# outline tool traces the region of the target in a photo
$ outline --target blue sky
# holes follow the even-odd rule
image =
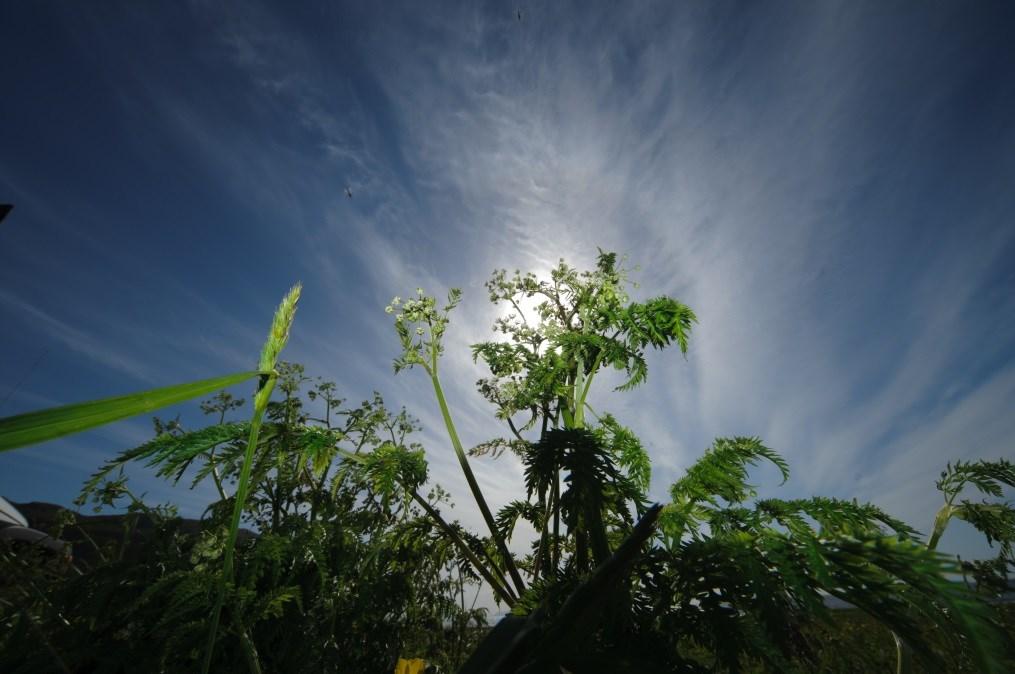
[[[758,435],[788,458],[794,475],[782,488],[771,470],[756,473],[764,496],[823,494],[872,500],[926,532],[939,502],[932,482],[948,460],[1013,456],[1015,384],[1015,14],[1011,3],[595,3],[525,2],[518,22],[515,4],[107,2],[0,4],[0,59],[4,94],[0,130],[0,200],[16,204],[0,233],[0,416],[249,368],[254,365],[275,304],[296,279],[306,287],[287,357],[336,382],[348,399],[364,399],[375,389],[421,418],[433,476],[464,504],[470,503],[425,381],[419,373],[391,374],[397,343],[384,304],[421,286],[440,295],[454,285],[465,291],[449,337],[444,379],[466,445],[502,434],[472,383],[485,374],[468,356],[468,344],[487,338],[494,317],[482,284],[498,266],[545,273],[559,258],[590,267],[598,246],[628,255],[643,297],[668,293],[694,307],[700,319],[688,357],[653,353],[648,384],[630,394],[611,394],[605,381],[592,399],[640,433],[655,460],[652,493],[657,499],[716,436]],[[77,437],[0,455],[0,495],[67,504],[100,461],[151,437],[150,420],[136,419]],[[493,502],[503,503],[521,489],[521,468],[506,458],[475,467]],[[188,516],[199,514],[211,491],[172,489],[136,469],[133,480],[155,500],[174,500]],[[941,546],[968,556],[987,552],[960,524]],[[189,424],[201,423],[194,405],[179,409]],[[454,515],[478,526],[471,507]]]

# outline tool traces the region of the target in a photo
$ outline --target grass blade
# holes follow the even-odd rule
[[[43,442],[90,429],[129,417],[153,411],[163,407],[212,393],[264,374],[260,371],[248,371],[115,397],[57,407],[0,419],[0,451],[6,451]]]

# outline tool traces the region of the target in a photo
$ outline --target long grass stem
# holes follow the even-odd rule
[[[276,380],[273,374],[264,379],[255,397],[255,408],[250,430],[247,447],[236,493],[232,518],[227,538],[222,572],[218,586],[216,601],[212,612],[202,669],[203,674],[209,673],[227,586],[232,582],[235,544],[243,511],[248,493],[254,454],[264,412]]]
[[[253,463],[262,421],[278,376],[275,367],[279,355],[287,342],[302,287],[298,283],[290,291],[276,310],[271,329],[261,354],[259,369],[263,373],[255,397],[255,402],[244,460],[235,496],[233,512],[225,549],[222,573],[219,580],[216,600],[212,613],[202,666],[202,674],[209,674],[227,587],[233,579],[234,548],[249,489]],[[259,674],[259,666],[256,662],[251,667],[252,674]],[[248,656],[251,651],[247,649]]]
[[[502,558],[504,566],[510,575],[519,594],[524,593],[525,585],[502,536],[501,536],[489,507],[474,475],[458,435],[448,407],[434,362],[430,373],[433,386],[450,439],[467,481]]]
[[[517,599],[511,592],[506,583],[502,584],[480,560],[452,526],[446,522],[440,514],[424,499],[413,489],[411,496],[451,539],[457,546],[476,571],[480,574],[499,598],[509,607],[513,607]]]

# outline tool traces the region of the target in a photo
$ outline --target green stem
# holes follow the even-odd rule
[[[552,487],[552,500],[553,524],[552,555],[551,560],[553,573],[559,568],[560,560],[559,539],[560,506],[559,483],[560,479],[559,474],[559,469],[554,469],[554,481]]]
[[[237,621],[236,625],[243,649],[244,654],[249,668],[252,674],[263,674],[256,648],[247,630]]]
[[[581,395],[580,391],[587,391],[587,386],[585,386],[584,358],[579,356],[577,360],[577,366],[575,372],[575,378],[572,391],[571,410],[572,408],[573,423],[575,428],[584,428],[584,410],[580,403]]]
[[[589,374],[585,377],[584,384],[580,397],[576,404],[576,408],[583,410],[587,404],[586,402],[594,376],[602,361],[603,354],[601,353],[596,358]],[[582,418],[584,418],[584,412],[582,412]]]
[[[532,575],[534,579],[540,578],[540,571],[544,566],[544,558],[546,558],[545,564],[546,568],[550,566],[549,560],[548,521],[549,508],[547,508],[545,490],[539,492],[539,503],[543,513],[542,521],[540,529],[540,538],[536,556],[534,562]]]
[[[433,507],[413,489],[410,494],[415,501],[451,539],[459,548],[473,567],[486,581],[497,595],[509,607],[513,607],[516,601],[506,584],[502,585],[485,566],[453,527],[449,525]]]
[[[100,547],[96,542],[79,523],[75,522],[75,526],[83,536],[92,546],[103,563],[107,563],[108,560]]]
[[[896,648],[896,674],[907,674],[912,671],[912,650],[901,638],[898,634],[892,631],[892,636],[894,640]]]
[[[216,463],[215,449],[213,446],[208,454],[208,459],[211,466],[211,474],[215,486],[221,500],[225,500],[227,497],[225,493]]]
[[[316,484],[313,493],[311,510],[309,517],[309,521],[312,525],[316,519],[316,515],[321,499],[321,495],[324,491],[328,474],[328,469],[325,469],[321,477]]]
[[[951,502],[946,502],[939,510],[936,516],[933,532],[927,544],[928,550],[935,550],[946,528],[953,513]]]
[[[926,545],[928,550],[935,550],[953,514],[952,498],[946,498],[946,502],[940,508],[936,515],[932,534]],[[910,648],[894,631],[892,635],[894,639],[896,648],[896,674],[907,674],[912,671],[912,653]]]
[[[492,514],[468,462],[466,454],[459,438],[448,407],[436,369],[436,353],[434,355],[431,366],[428,370],[447,430],[454,449],[473,495],[487,524],[494,541],[519,594],[524,593],[525,585],[503,539],[499,534]]]
[[[403,488],[445,533],[460,550],[473,567],[490,585],[493,590],[509,607],[513,607],[517,599],[512,593],[508,584],[492,560],[488,566],[481,561],[453,527],[445,521],[438,511],[419,495],[417,491],[400,482]],[[357,453],[339,450],[339,453],[347,459],[363,464],[365,458]]]
[[[255,396],[255,407],[249,434],[247,447],[235,497],[234,508],[227,539],[222,573],[220,577],[216,601],[212,613],[202,670],[203,674],[209,674],[227,584],[233,580],[234,549],[240,522],[248,493],[253,460],[263,416],[278,376],[273,373],[265,377]]]

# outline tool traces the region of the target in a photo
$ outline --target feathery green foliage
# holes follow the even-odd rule
[[[158,467],[156,474],[161,477],[171,478],[177,483],[196,458],[220,444],[237,441],[249,434],[250,423],[234,423],[210,426],[196,431],[184,433],[163,432],[152,440],[128,451],[124,452],[107,462],[85,482],[82,492],[91,492],[115,470],[133,461],[147,460],[147,467]]]
[[[278,388],[286,397],[269,405],[267,431],[258,440],[244,517],[260,534],[240,536],[235,549],[234,577],[223,602],[223,623],[211,665],[214,672],[250,669],[245,651],[253,651],[263,671],[324,671],[389,674],[398,655],[420,655],[451,669],[464,659],[486,614],[464,599],[476,578],[443,529],[414,498],[439,517],[447,496],[437,487],[426,497],[404,491],[401,482],[422,483],[426,468],[409,436],[419,425],[403,411],[393,414],[378,396],[349,407],[334,396],[334,384],[318,383],[306,397],[325,412],[311,415],[298,392],[307,381],[300,367],[280,362]],[[199,665],[228,540],[233,501],[231,497],[211,506],[200,531],[187,533],[171,515],[131,500],[132,531],[146,530],[150,521],[159,534],[141,547],[134,536],[127,552],[101,543],[106,557],[83,575],[54,574],[44,585],[47,604],[35,600],[31,609],[65,663],[74,670],[195,671]],[[245,437],[228,440],[214,451],[201,451],[190,443],[196,438],[231,437],[211,429],[248,425],[228,421],[213,400],[208,411],[222,423],[192,432],[173,422],[156,424],[162,433],[152,442],[121,454],[105,468],[120,468],[134,460],[173,480],[180,458],[172,454],[166,432],[192,460],[188,472],[201,481],[213,480],[212,464],[224,483],[238,479],[246,449]],[[37,638],[18,641],[14,635],[30,625],[0,604],[0,623],[15,629],[0,636],[0,669],[17,672],[48,671],[51,659]],[[125,478],[110,471],[90,485],[85,497],[108,504],[130,497]],[[484,546],[456,525],[441,521],[477,551]],[[19,568],[19,579],[35,572]],[[0,599],[11,596],[0,587]]]
[[[531,273],[496,271],[486,285],[491,302],[509,304],[510,312],[495,322],[494,330],[506,336],[510,342],[485,342],[472,346],[473,358],[485,361],[494,377],[480,381],[480,391],[497,409],[497,416],[508,421],[514,431],[513,415],[527,412],[529,419],[522,428],[527,430],[540,416],[554,423],[583,426],[587,398],[596,373],[606,366],[625,371],[629,378],[617,390],[629,390],[646,380],[647,366],[644,355],[646,347],[661,349],[675,342],[686,353],[695,316],[692,310],[673,298],[658,297],[643,303],[630,303],[627,292],[628,272],[619,262],[616,254],[600,251],[595,270],[580,272],[561,261],[550,273],[550,280],[542,281]],[[527,315],[523,305],[538,299],[535,309]]]
[[[609,448],[619,466],[623,468],[627,476],[643,493],[647,493],[651,479],[651,461],[646,451],[637,437],[629,428],[622,426],[611,414],[605,414],[598,419],[599,425],[594,430],[602,444]]]

